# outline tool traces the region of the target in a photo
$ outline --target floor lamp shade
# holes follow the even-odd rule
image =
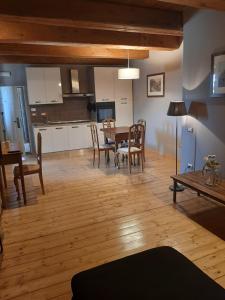
[[[185,105],[186,104],[182,101],[172,101],[169,106],[167,114],[169,116],[182,116],[187,115],[187,111]]]

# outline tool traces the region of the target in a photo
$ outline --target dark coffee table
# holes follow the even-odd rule
[[[198,196],[202,195],[201,194],[210,198],[225,205],[225,181],[222,181],[221,184],[213,186],[209,186],[205,184],[205,179],[201,171],[196,171],[198,172],[193,172],[172,176],[170,177],[172,178],[174,183],[173,196],[173,202],[176,203],[176,187],[177,183],[179,183],[197,192]]]
[[[174,249],[170,247],[159,247],[154,249],[149,250],[114,261],[80,273],[76,274],[73,278],[71,282],[74,300],[167,300],[225,300],[225,290],[211,279],[185,257]]]

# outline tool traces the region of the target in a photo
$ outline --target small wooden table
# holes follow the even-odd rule
[[[208,197],[216,201],[225,205],[225,182],[223,179],[222,183],[214,186],[209,186],[205,184],[205,177],[203,176],[201,171],[196,171],[198,172],[192,172],[174,176],[171,176],[172,180],[173,178],[174,185],[173,198],[173,202],[176,203],[176,187],[177,183],[179,183],[197,192],[198,196],[203,195]]]
[[[129,127],[127,126],[123,126],[125,127],[121,127],[103,128],[99,129],[104,132],[106,138],[108,138],[112,139],[115,143],[116,150],[118,148],[118,144],[125,140],[128,140],[129,134]]]
[[[26,204],[26,195],[24,178],[22,162],[22,153],[17,144],[12,143],[6,144],[8,143],[1,143],[0,163],[3,168],[3,170],[5,165],[14,164],[18,164],[19,166],[20,174],[22,189],[24,204]],[[0,190],[2,201],[3,207],[6,207],[6,201],[3,188],[2,171],[1,169],[0,172]],[[4,176],[5,178],[5,174],[3,174]]]

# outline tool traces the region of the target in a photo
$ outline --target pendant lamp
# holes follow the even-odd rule
[[[120,68],[118,71],[118,79],[139,79],[140,75],[140,69],[138,68],[130,68],[129,63],[129,49],[128,52],[128,64],[127,68]]]

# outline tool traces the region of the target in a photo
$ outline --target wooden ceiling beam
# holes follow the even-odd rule
[[[77,59],[65,57],[52,57],[28,56],[4,55],[0,55],[0,63],[19,64],[25,64],[29,65],[38,64],[44,64],[48,65],[52,64],[57,65],[65,64],[92,65],[96,65],[100,66],[109,65],[125,66],[127,64],[127,60],[120,59],[98,58],[93,58]]]
[[[137,33],[101,30],[77,28],[40,24],[25,22],[20,19],[16,22],[12,21],[13,17],[5,17],[0,19],[0,43],[31,43],[51,45],[52,44],[64,45],[75,44],[82,44],[105,45],[112,46],[114,45],[124,47],[138,47],[155,48],[158,50],[171,50],[179,48],[182,41],[182,37],[178,36]]]
[[[157,0],[158,2],[165,3],[174,4],[184,6],[201,9],[209,9],[225,11],[225,1],[223,0]]]
[[[60,57],[65,57],[73,59],[85,59],[89,58],[98,59],[127,59],[128,55],[128,50],[124,49],[117,49],[103,48],[91,46],[82,47],[62,46],[50,46],[42,45],[20,44],[0,44],[0,56],[8,55],[15,56],[24,56],[55,57],[59,58]],[[130,59],[145,59],[149,57],[149,50],[129,50],[129,55]]]
[[[183,23],[182,18],[182,13],[177,11],[171,11],[154,8],[144,7],[139,7],[115,3],[101,2],[86,0],[70,0],[60,1],[50,0],[28,1],[8,0],[6,1],[0,1],[0,15],[4,16],[5,15],[24,18],[24,20],[46,24],[50,24],[58,26],[69,26],[77,28],[99,29],[104,30],[115,31],[163,34],[182,36],[182,27]]]

